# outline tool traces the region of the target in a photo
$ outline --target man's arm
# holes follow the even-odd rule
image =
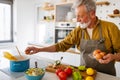
[[[52,46],[40,48],[38,47],[32,47],[34,46],[30,47],[27,47],[25,51],[25,53],[29,55],[34,54],[40,52],[56,52],[56,46],[54,45],[50,45]]]
[[[56,48],[55,45],[50,46],[41,48],[40,47],[38,51],[41,52],[45,52],[43,51],[48,52],[56,52]]]

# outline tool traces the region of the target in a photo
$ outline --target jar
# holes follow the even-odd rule
[[[113,14],[119,14],[120,13],[118,9],[114,9],[116,10],[113,10]]]

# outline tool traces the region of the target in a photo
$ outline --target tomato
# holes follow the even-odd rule
[[[60,74],[58,73],[62,71],[63,71],[63,70],[59,68],[59,69],[56,70],[56,75]]]
[[[63,71],[66,72],[67,75],[70,76],[72,75],[72,69],[69,67],[68,67]]]
[[[60,80],[67,80],[67,74],[63,71],[62,71],[58,73],[58,78],[59,76]]]

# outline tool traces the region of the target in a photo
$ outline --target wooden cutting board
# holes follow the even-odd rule
[[[61,64],[56,67],[54,69],[52,65],[50,65],[46,67],[46,71],[50,72],[55,73],[55,71],[59,68],[63,69],[63,71],[66,67],[70,66],[65,64]]]
[[[64,71],[65,68],[70,66],[71,65],[61,64],[55,68],[54,69],[52,65],[50,65],[46,67],[46,71],[50,72],[55,73],[55,72],[58,68],[62,68]],[[87,71],[80,71],[80,72],[82,76],[84,79],[88,76],[86,72]],[[95,79],[97,72],[98,71],[94,70],[95,72],[94,76],[93,74],[92,77]],[[75,66],[76,71],[79,71],[76,67]]]

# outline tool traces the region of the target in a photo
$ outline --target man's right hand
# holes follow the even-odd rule
[[[35,53],[39,52],[39,48],[35,47],[27,47],[25,51],[25,54],[32,55],[30,54],[35,54]]]

